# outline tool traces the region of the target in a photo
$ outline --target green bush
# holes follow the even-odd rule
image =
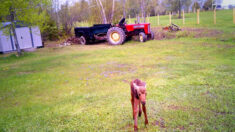
[[[54,40],[58,40],[59,38],[60,31],[59,30],[56,26],[55,20],[54,22],[51,18],[46,24],[46,28],[45,29],[42,33],[42,37],[44,41],[49,40],[53,41]]]

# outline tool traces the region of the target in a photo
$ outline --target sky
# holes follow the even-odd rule
[[[80,0],[68,0],[69,4],[71,4],[71,6],[74,2],[78,2]],[[64,4],[67,0],[59,0],[60,4]]]
[[[223,0],[222,6],[233,5],[235,5],[235,0]]]

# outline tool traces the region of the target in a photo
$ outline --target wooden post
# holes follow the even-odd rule
[[[136,13],[136,22],[134,23],[138,23],[138,17]]]
[[[160,24],[159,20],[160,22],[159,17],[159,13],[157,19],[158,17],[158,27]]]
[[[129,23],[131,23],[130,14],[129,16]]]
[[[233,22],[235,25],[235,8],[233,8]]]
[[[199,18],[200,9],[197,9],[197,24],[200,24],[200,16]]]
[[[146,23],[149,23],[149,16],[147,14],[147,18]]]
[[[140,23],[140,18],[138,13],[137,19],[137,23]]]
[[[143,23],[144,21],[144,17],[145,17],[142,12],[141,22]]]
[[[149,19],[150,15],[149,14],[147,20],[149,24],[150,22],[150,17]]]
[[[216,7],[214,10],[214,24],[216,24]]]
[[[185,18],[184,9],[182,13],[183,13],[183,24],[185,24]]]
[[[171,24],[171,12],[169,12],[169,24]]]

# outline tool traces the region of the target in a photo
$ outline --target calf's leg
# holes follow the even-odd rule
[[[141,117],[142,112],[141,108],[141,104],[139,100],[139,117]]]
[[[144,105],[142,105],[143,110],[145,118],[145,125],[149,124],[148,123],[148,120],[147,115],[146,106]]]
[[[134,119],[134,98],[132,96],[131,100],[133,113],[133,121]]]
[[[138,113],[138,109],[139,101],[136,99],[134,99],[134,130],[137,131],[138,130],[137,119]]]

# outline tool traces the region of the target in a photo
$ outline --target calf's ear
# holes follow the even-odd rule
[[[134,82],[133,84],[135,89],[138,90],[139,89],[139,85],[138,87]]]

